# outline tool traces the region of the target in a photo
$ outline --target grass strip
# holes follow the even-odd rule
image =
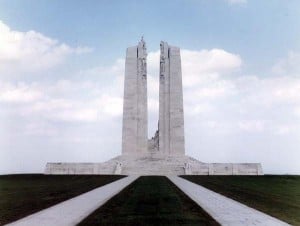
[[[98,187],[121,178],[124,176],[108,175],[53,175],[31,174],[21,174],[19,175],[6,175],[0,176],[0,226],[13,221],[14,221],[41,210],[91,190]]]
[[[286,175],[282,176],[276,175],[267,175],[263,176],[182,176],[182,177],[235,200],[280,219],[293,225],[300,225],[300,176],[294,176]]]
[[[215,221],[193,201],[182,192],[170,181],[166,177],[158,176],[143,176],[138,179],[94,212],[79,224],[80,226],[103,225],[124,225],[128,226],[135,225],[213,225],[220,225]]]

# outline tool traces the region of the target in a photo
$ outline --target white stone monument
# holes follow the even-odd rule
[[[127,48],[126,56],[125,69],[124,91],[123,112],[122,144],[122,155],[128,155],[142,154],[147,152],[148,146],[148,119],[147,108],[147,65],[146,61],[147,57],[146,45],[143,39],[142,39],[137,46]]]
[[[185,154],[184,131],[183,99],[182,80],[180,49],[176,47],[170,46],[165,42],[161,42],[160,47],[161,51],[160,60],[159,101],[159,151],[165,155],[177,156],[181,156]]]
[[[182,175],[186,174],[193,175],[263,175],[262,168],[260,163],[204,163],[185,155],[184,121],[182,79],[180,50],[178,47],[170,46],[165,42],[161,42],[160,47],[161,53],[160,57],[159,92],[159,118],[158,129],[153,137],[149,141],[147,132],[148,128],[147,111],[147,56],[146,45],[143,39],[137,44],[139,45],[128,48],[126,54],[125,71],[123,117],[122,140],[122,155],[116,157],[103,163],[47,163],[45,173],[48,174],[113,174],[136,175]]]

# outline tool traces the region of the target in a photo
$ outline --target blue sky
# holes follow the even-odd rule
[[[258,67],[263,70],[284,54],[291,49],[299,50],[300,46],[299,35],[300,20],[298,16],[300,12],[299,2],[294,0],[286,2],[281,0],[261,1],[252,0],[245,3],[228,3],[228,1],[219,0],[209,1],[205,0],[195,1],[190,0],[186,1],[179,0],[158,2],[146,1],[62,1],[55,0],[51,1],[5,1],[1,0],[0,5],[0,11],[1,19],[16,30],[25,31],[33,29],[56,39],[61,40],[72,45],[81,45],[94,46],[95,54],[94,64],[98,60],[108,63],[116,57],[123,56],[124,52],[124,46],[135,44],[135,40],[143,34],[147,40],[149,50],[156,50],[158,42],[163,39],[188,49],[223,48],[232,52],[237,52],[245,58],[251,65],[251,69]]]
[[[299,163],[300,107],[300,38],[300,2],[295,0],[286,1],[282,0],[259,1],[255,0],[221,0],[123,1],[69,1],[0,0],[0,142],[2,165],[0,173],[42,171],[46,161],[103,161],[120,153],[123,79],[125,48],[136,44],[143,34],[148,47],[149,131],[149,137],[155,131],[157,116],[158,82],[158,57],[159,41],[164,40],[182,49],[186,131],[186,148],[188,154],[208,162],[262,162],[267,173],[300,173]],[[33,164],[23,156],[40,156]]]

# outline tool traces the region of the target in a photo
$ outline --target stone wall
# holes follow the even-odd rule
[[[45,171],[45,174],[59,174],[63,175],[68,174],[114,174],[114,169],[115,171],[116,164],[95,163],[47,163]]]
[[[120,156],[103,163],[48,163],[45,170],[45,174],[111,174],[134,175],[182,175],[186,174],[191,175],[263,175],[261,164],[257,163],[203,163],[188,156],[170,157],[152,155],[142,156],[137,157],[129,156]],[[185,170],[188,165],[189,170]]]

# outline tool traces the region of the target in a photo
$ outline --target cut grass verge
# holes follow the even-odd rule
[[[98,187],[121,178],[124,176],[106,175],[52,175],[30,174],[8,175],[0,176],[0,226],[19,219],[38,211],[86,192]]]
[[[94,212],[79,224],[79,226],[104,225],[169,225],[220,225],[215,221],[195,203],[183,193],[170,181],[166,177],[158,176],[144,176],[139,178],[134,182]]]
[[[282,220],[294,225],[300,225],[300,176],[287,176],[267,175],[265,176],[181,176],[184,178],[208,188],[223,195],[238,201]]]

